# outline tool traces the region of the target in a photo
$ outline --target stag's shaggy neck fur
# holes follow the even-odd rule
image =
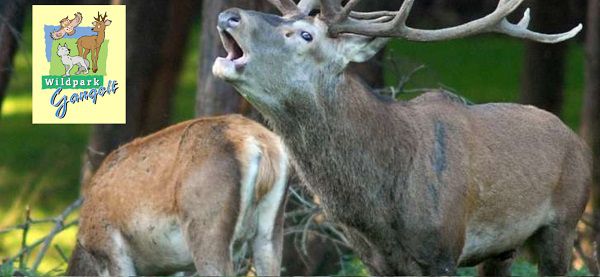
[[[305,102],[306,98],[284,100],[281,106],[269,120],[289,148],[301,177],[314,193],[321,197],[327,214],[347,227],[347,234],[359,252],[373,252],[374,256],[363,260],[374,263],[371,268],[378,268],[377,274],[401,273],[398,268],[418,267],[414,262],[422,259],[418,257],[404,257],[412,254],[403,243],[412,238],[398,237],[405,232],[397,232],[411,227],[416,210],[423,208],[407,196],[428,189],[408,182],[418,146],[420,134],[419,129],[415,127],[414,111],[407,103],[384,99],[368,90],[362,82],[347,74],[330,79],[322,79],[313,86],[324,90],[311,92],[316,103]],[[407,261],[387,270],[378,271],[400,261]],[[436,163],[445,163],[442,153]],[[375,252],[371,250],[371,244],[377,244]]]
[[[409,108],[401,103],[383,102],[373,94],[361,92],[368,92],[362,83],[347,75],[339,76],[339,82],[332,85],[329,79],[315,85],[327,89],[315,93],[314,103],[305,103],[305,98],[298,101],[293,99],[283,100],[281,114],[269,119],[273,126],[282,136],[286,144],[290,146],[302,170],[312,173],[305,176],[317,194],[322,197],[333,198],[341,196],[345,198],[352,196],[352,201],[342,201],[351,206],[362,206],[355,203],[366,203],[360,208],[366,208],[374,202],[383,201],[390,195],[380,195],[392,187],[400,187],[406,183],[406,172],[409,168],[418,141],[416,131],[411,120]],[[330,210],[343,210],[349,219],[357,218],[348,213],[348,207],[334,207],[341,201],[324,201]],[[346,184],[362,184],[358,188]],[[361,180],[370,180],[370,182],[361,182]],[[374,141],[373,137],[382,138]]]

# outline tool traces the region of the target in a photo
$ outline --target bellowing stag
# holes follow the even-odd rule
[[[428,92],[410,101],[398,102],[380,97],[344,70],[349,63],[368,60],[384,46],[391,36],[420,41],[438,41],[491,32],[548,43],[563,41],[576,35],[581,29],[581,25],[566,33],[549,35],[528,31],[529,11],[518,24],[512,24],[505,19],[524,0],[500,0],[496,9],[485,17],[454,27],[435,30],[415,29],[405,24],[414,0],[405,0],[398,11],[356,12],[352,10],[359,1],[350,0],[343,7],[341,0],[301,1],[297,5],[290,0],[271,0],[284,16],[234,9],[223,11],[219,17],[218,28],[228,56],[215,59],[213,74],[230,83],[265,116],[291,153],[292,161],[302,179],[320,198],[327,214],[342,225],[351,243],[373,275],[453,275],[457,267],[481,264],[480,273],[492,275],[508,274],[515,251],[529,239],[539,256],[540,274],[561,275],[568,271],[577,222],[582,213],[589,194],[591,157],[588,149],[581,139],[554,115],[531,106],[512,104],[467,105],[444,92]]]

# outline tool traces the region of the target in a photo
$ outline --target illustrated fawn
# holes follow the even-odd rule
[[[587,201],[590,187],[591,156],[589,150],[579,137],[554,115],[531,106],[512,104],[467,105],[451,94],[441,91],[428,92],[410,101],[397,101],[380,96],[344,71],[349,63],[367,61],[380,50],[392,36],[419,41],[437,41],[493,32],[550,43],[559,42],[575,36],[582,29],[581,25],[566,33],[549,35],[528,30],[529,12],[515,25],[505,19],[524,0],[500,0],[495,11],[484,17],[458,26],[436,30],[417,29],[405,25],[414,0],[405,0],[398,11],[353,12],[358,0],[350,0],[343,6],[341,0],[301,0],[297,5],[291,0],[269,0],[283,13],[284,17],[252,11],[230,9],[219,14],[218,29],[228,56],[215,59],[212,73],[232,84],[268,121],[290,151],[290,156],[301,179],[320,199],[326,213],[343,226],[345,235],[373,275],[455,275],[457,267],[481,264],[480,273],[484,275],[509,275],[515,251],[528,240],[532,242],[539,258],[539,272],[543,275],[565,275],[569,267],[576,226]]]
[[[278,137],[259,124],[237,115],[192,120],[184,122],[124,145],[111,153],[82,191],[84,201],[81,211],[77,244],[69,264],[67,275],[102,275],[106,276],[165,275],[180,271],[197,271],[200,276],[233,275],[232,256],[248,241],[253,254],[254,267],[258,276],[274,276],[280,273],[283,232],[283,214],[287,182],[288,164],[285,148]]]
[[[91,50],[92,62],[92,70],[95,74],[98,69],[98,58],[100,50],[105,38],[105,32],[106,26],[110,25],[112,21],[107,19],[106,20],[107,14],[103,16],[98,12],[98,17],[94,17],[95,21],[91,23],[94,26],[91,31],[97,32],[97,36],[83,36],[78,39],[76,43],[77,45],[79,56],[81,56],[85,59],[87,59],[88,54]]]

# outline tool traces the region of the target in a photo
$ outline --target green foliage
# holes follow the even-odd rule
[[[393,40],[388,46],[386,56],[393,60],[393,64],[388,66],[385,72],[386,85],[392,86],[397,84],[400,76],[406,75],[422,64],[426,67],[414,74],[406,86],[406,89],[447,87],[457,94],[477,103],[498,102],[518,102],[523,68],[523,58],[524,53],[522,40],[510,38],[499,35],[488,35],[463,39],[432,43],[411,42],[402,40]],[[579,123],[584,81],[584,52],[581,44],[571,39],[565,67],[565,86],[563,111],[561,117],[567,125],[575,130],[579,129]],[[411,98],[419,93],[412,93],[402,98]]]
[[[29,269],[23,266],[15,267],[15,263],[13,261],[9,261],[7,262],[2,263],[4,264],[0,264],[0,277],[10,277],[15,275],[26,276],[34,277],[37,276],[51,276],[50,272],[44,275],[40,275],[35,272],[30,271]],[[56,275],[51,275],[54,276],[58,276]]]
[[[341,270],[335,276],[370,276],[366,268],[359,258],[354,255],[346,255],[341,259],[340,266]]]
[[[362,262],[354,255],[344,256],[341,266],[342,270],[335,276],[369,276],[368,272]],[[529,276],[538,276],[537,265],[531,263],[522,259],[518,259],[511,267],[511,275],[524,277]],[[477,271],[476,267],[461,267],[463,268],[458,268],[457,273],[458,276],[477,276]],[[568,274],[568,276],[591,276],[591,274],[587,268],[584,267],[578,270],[573,269]]]
[[[594,275],[589,271],[589,269],[585,266],[578,270],[574,269],[569,272],[569,275],[572,276],[590,276]]]
[[[14,264],[11,260],[0,265],[0,277],[8,277],[13,275],[14,269]]]

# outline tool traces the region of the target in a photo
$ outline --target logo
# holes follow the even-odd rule
[[[32,88],[33,109],[32,120],[34,124],[58,123],[93,124],[125,124],[125,50],[125,6],[111,5],[34,5],[32,24],[33,47],[32,60],[33,65]]]

